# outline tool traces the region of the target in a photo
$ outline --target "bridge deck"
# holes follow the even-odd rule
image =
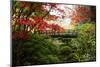
[[[40,35],[45,35],[53,37],[54,38],[58,38],[56,37],[60,38],[58,37],[63,38],[76,38],[77,37],[77,33],[50,33],[52,34],[48,33],[43,33]]]
[[[65,38],[76,38],[77,36],[77,31],[73,31],[71,30],[67,32],[55,32],[53,31],[49,32],[51,31],[41,32],[36,32],[37,34],[50,36],[54,38],[58,38],[56,37],[60,38],[58,37]]]

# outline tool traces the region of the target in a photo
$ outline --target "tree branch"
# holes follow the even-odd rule
[[[42,18],[45,18],[50,12],[52,8],[52,5],[49,10]]]

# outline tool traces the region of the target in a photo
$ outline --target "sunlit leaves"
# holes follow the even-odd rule
[[[94,15],[93,14],[91,10],[91,7],[85,6],[81,6],[77,5],[76,7],[75,5],[75,8],[73,12],[72,13],[72,18],[71,16],[72,23],[76,23],[83,22],[86,20],[92,19],[90,18]]]
[[[48,24],[48,22],[47,22],[41,18],[36,16],[33,16],[29,19],[21,18],[17,20],[17,23],[16,21],[15,25],[19,25],[24,26],[22,25],[29,26],[27,27],[31,29],[29,30],[36,29],[39,31],[43,32],[48,31],[47,28],[51,30],[52,31],[53,31],[57,32],[55,31],[59,32],[63,32],[65,30],[63,28],[56,24]],[[28,32],[28,29],[27,30]]]

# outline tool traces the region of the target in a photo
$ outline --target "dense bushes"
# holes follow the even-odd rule
[[[48,38],[46,36],[34,35],[32,35],[32,40],[25,41],[21,40],[23,41],[19,40],[14,41],[13,39],[13,61],[14,63],[12,64],[17,65],[26,65],[35,64],[39,64],[54,63],[58,63],[59,62],[59,58],[57,56],[56,44],[55,46],[50,40],[45,40]]]
[[[96,59],[96,39],[95,28],[95,24],[90,23],[87,23],[80,25],[79,30],[78,37],[74,39],[71,40],[70,45],[74,48],[76,53],[78,53],[80,60],[81,61],[95,61]]]
[[[29,34],[31,39],[26,40],[13,39],[12,43],[13,45],[13,64],[16,65],[29,65],[46,64],[59,63],[74,62],[78,62],[91,61],[95,61],[96,59],[96,43],[95,39],[96,41],[95,30],[95,25],[90,23],[85,23],[79,26],[81,27],[78,27],[78,32],[79,30],[77,38],[74,38],[67,40],[63,44],[59,45],[56,43],[54,43],[54,41],[56,42],[56,39],[52,39],[51,37],[43,35],[28,33],[27,32],[28,37],[29,36]]]

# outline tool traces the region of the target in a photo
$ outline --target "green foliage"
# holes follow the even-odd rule
[[[46,64],[51,63],[58,63],[59,62],[59,58],[57,56],[57,52],[56,47],[51,41],[44,39],[48,37],[44,36],[45,37],[36,34],[35,33],[32,37],[32,40],[28,41],[13,41],[14,48],[13,52],[14,51],[13,53],[14,57],[14,65],[22,65],[37,64],[45,64],[48,63]]]
[[[61,46],[60,52],[61,50],[61,55],[65,55],[65,56],[69,55],[72,51],[72,48],[68,46],[63,46],[62,48]]]
[[[78,37],[74,39],[72,39],[70,43],[71,45],[75,50],[74,52],[79,54],[79,59],[80,57],[81,61],[95,61],[96,57],[96,39],[95,28],[95,24],[89,23],[85,23],[81,25],[80,24],[79,30]]]
[[[59,45],[56,43],[53,42],[57,39],[55,39],[55,40],[50,37],[45,35],[33,34],[29,32],[30,37],[31,35],[31,40],[25,40],[27,41],[19,40],[15,40],[11,41],[13,42],[13,64],[16,65],[29,65],[46,64],[59,63],[74,62],[78,62],[91,61],[95,61],[96,59],[96,41],[94,40],[96,40],[95,36],[96,38],[95,29],[95,24],[89,23],[84,23],[83,25],[82,23],[78,29],[78,34],[77,38],[67,39],[65,43],[64,41],[63,44]]]
[[[45,22],[45,20],[50,20],[54,18],[54,20],[58,19],[58,18],[62,19],[60,18],[62,17],[54,15],[50,15],[50,11],[58,10],[55,12],[61,12],[63,18],[62,10],[61,9],[57,9],[56,4],[54,6],[54,4],[36,3],[27,2],[13,1],[12,8],[12,34],[12,39],[13,63],[14,66],[29,65],[47,64],[59,63],[74,62],[94,61],[96,60],[96,34],[95,23],[89,21],[85,21],[77,24],[75,31],[76,29],[78,32],[78,33],[73,30],[75,34],[71,34],[67,36],[66,31],[63,37],[58,37],[60,34],[55,38],[48,36],[44,34],[39,34],[39,30],[41,29],[41,31],[46,31],[46,28],[53,27],[51,28],[53,31],[53,28],[55,32],[58,32],[61,30],[59,29],[64,30],[59,26],[54,24],[50,25]],[[77,17],[79,13],[78,10],[76,13],[78,13],[76,16],[71,16],[78,21],[83,21],[81,20],[87,17],[83,16],[85,17]],[[46,6],[51,7],[46,10],[45,8],[42,8]],[[31,19],[32,23],[28,23],[29,19]],[[28,28],[30,28],[30,30],[32,26],[32,29],[33,30],[28,31]],[[17,32],[19,32],[17,35],[16,35],[13,34]],[[19,23],[19,19],[23,19],[23,21],[20,21]],[[23,30],[25,31],[23,32],[19,33]],[[34,30],[34,33],[30,32]],[[36,22],[38,24],[33,24]],[[76,36],[74,38],[74,35],[78,35]],[[70,29],[69,32],[71,31]],[[36,21],[35,19],[36,17]],[[57,28],[57,31],[56,30]]]

